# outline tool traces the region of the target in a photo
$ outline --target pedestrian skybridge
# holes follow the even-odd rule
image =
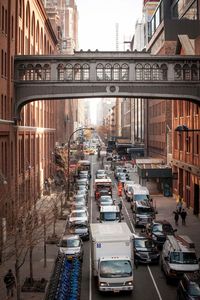
[[[200,56],[155,56],[145,52],[116,52],[82,51],[76,52],[72,55],[32,55],[15,56],[15,117],[19,121],[21,108],[30,101],[50,99],[54,100],[58,99],[108,97],[123,97],[159,99],[181,99],[193,101],[200,104]]]

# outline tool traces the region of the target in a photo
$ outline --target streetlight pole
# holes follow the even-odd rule
[[[84,127],[85,128],[81,127],[83,128],[79,128],[73,132],[72,133],[69,138],[68,141],[68,154],[67,163],[68,161],[67,166],[67,199],[69,202],[70,186],[70,171],[69,167],[70,161],[70,149],[71,139],[74,134],[79,131],[88,130],[94,130],[94,128],[90,128]]]

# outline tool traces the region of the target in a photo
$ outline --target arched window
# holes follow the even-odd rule
[[[26,11],[26,28],[30,28],[30,7],[29,2],[27,2]]]
[[[39,39],[39,23],[37,20],[36,31],[36,43],[38,43]]]
[[[50,76],[50,69],[51,71],[50,66],[49,64],[45,64],[43,67],[43,72],[44,78],[42,79],[46,80],[50,80],[51,79]]]
[[[25,80],[25,65],[23,64],[22,63],[19,67],[18,72],[19,70],[19,80]]]
[[[166,64],[162,64],[160,67],[161,80],[167,80],[168,79],[168,75],[167,72],[168,74],[168,69]]]
[[[46,50],[47,46],[46,41],[46,34],[44,34],[44,49],[41,47],[40,46],[41,51],[45,51],[42,53],[46,54]]]
[[[97,81],[98,80],[103,80],[104,78],[104,68],[102,64],[98,64],[96,70]]]
[[[135,69],[136,73],[136,80],[143,80],[143,68],[141,64],[137,64]]]
[[[151,80],[151,66],[149,64],[145,64],[144,69],[144,80],[148,81]]]
[[[82,79],[85,80],[89,80],[89,65],[87,64],[83,64],[82,69]]]
[[[43,34],[43,28],[41,28],[40,38],[40,42],[39,45],[40,43],[39,48],[41,50],[40,53],[45,53],[43,52],[44,50]]]
[[[106,81],[110,81],[112,78],[112,66],[110,64],[106,64],[105,67],[105,79]]]
[[[71,64],[67,64],[66,67],[66,80],[73,80],[73,66]]]
[[[121,68],[121,78],[122,80],[127,81],[129,78],[129,68],[127,64],[123,64]]]
[[[34,38],[35,28],[35,15],[33,11],[32,15],[32,19],[31,30],[31,34]]]
[[[184,64],[183,69],[183,80],[190,81],[191,79],[191,73],[190,66],[188,64]]]
[[[180,64],[176,64],[174,68],[174,79],[177,80],[182,80],[182,69]]]
[[[26,70],[26,80],[34,80],[34,68],[32,64],[28,64]]]
[[[57,70],[58,68],[58,80],[64,80],[64,65],[63,64],[59,64]]]
[[[78,80],[76,81],[81,80],[81,66],[79,64],[75,64],[74,67],[74,80]]]
[[[23,15],[23,11],[22,0],[19,0],[19,16],[21,19]]]
[[[35,80],[42,80],[42,66],[40,64],[36,64],[35,69]]]
[[[155,80],[155,81],[160,79],[160,72],[159,65],[157,64],[153,64],[152,69],[152,79]]]
[[[198,70],[197,66],[193,64],[191,67],[191,80],[195,81],[198,80]]]
[[[120,65],[118,64],[114,64],[113,69],[113,79],[116,80],[120,80]]]

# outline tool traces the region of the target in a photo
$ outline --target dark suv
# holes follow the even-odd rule
[[[146,225],[146,232],[147,236],[151,237],[155,245],[159,246],[157,247],[162,247],[166,239],[166,236],[169,235],[174,235],[174,233],[178,230],[174,229],[173,229],[172,225],[166,220],[155,220],[151,223]]]
[[[191,300],[195,300],[200,299],[200,276],[199,272],[195,273],[185,273],[179,283],[177,289],[177,299]]]

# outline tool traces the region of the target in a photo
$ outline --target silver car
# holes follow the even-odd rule
[[[70,213],[69,218],[69,223],[73,223],[75,221],[88,222],[89,218],[88,212],[84,210],[74,210]]]
[[[83,256],[83,243],[79,235],[67,234],[68,235],[64,235],[60,241],[59,245],[59,253],[65,254],[67,257],[67,259],[73,259],[74,257],[78,257],[82,262]]]

